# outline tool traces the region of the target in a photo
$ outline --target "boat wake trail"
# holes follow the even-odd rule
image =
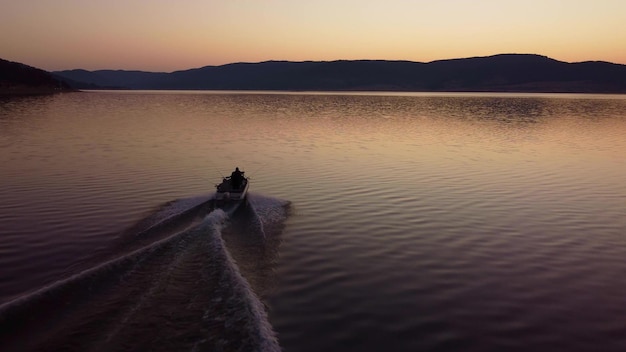
[[[112,351],[139,350],[162,351],[182,350],[203,351],[280,351],[279,346],[265,310],[264,299],[271,288],[282,228],[288,212],[288,203],[250,194],[250,203],[229,212],[211,208],[207,199],[177,201],[164,206],[126,233],[115,246],[126,249],[123,255],[102,262],[71,277],[0,306],[0,350],[38,351],[43,350],[87,351]]]

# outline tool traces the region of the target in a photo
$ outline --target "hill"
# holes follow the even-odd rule
[[[0,59],[0,95],[12,95],[35,94],[47,94],[71,90],[70,86],[62,80],[45,71],[19,63],[9,61]]]
[[[96,86],[132,89],[235,90],[299,90],[362,91],[366,90],[383,91],[481,91],[504,92],[570,92],[593,93],[626,93],[626,65],[595,61],[591,62],[569,63],[558,61],[544,56],[527,54],[503,54],[493,56],[433,61],[428,63],[404,61],[380,61],[368,60],[317,62],[310,61],[302,62],[272,61],[257,63],[237,63],[218,66],[211,66],[168,73],[158,72],[100,70],[96,71],[74,70],[54,72],[58,76]]]

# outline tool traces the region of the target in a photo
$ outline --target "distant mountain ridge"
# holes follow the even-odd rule
[[[426,63],[405,61],[361,60],[316,61],[293,62],[287,61],[269,61],[257,63],[236,63],[219,66],[211,66],[168,73],[160,72],[109,70],[88,71],[84,70],[70,70],[53,72],[58,76],[74,82],[74,88],[85,89],[95,87],[129,89],[184,90],[266,90],[393,91],[480,91],[507,92],[570,92],[593,93],[626,93],[626,65],[595,61],[568,63],[533,54],[502,54],[494,56],[441,60]]]

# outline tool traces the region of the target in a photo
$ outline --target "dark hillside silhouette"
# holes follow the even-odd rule
[[[57,78],[48,72],[32,67],[23,64],[0,59],[0,95],[42,94],[46,94],[71,90],[70,86],[61,79]]]
[[[361,60],[344,60],[325,62],[307,61],[303,62],[271,61],[256,63],[237,63],[219,66],[211,66],[168,73],[156,73],[137,71],[121,71],[105,70],[93,71],[77,70],[54,72],[59,76],[89,85],[130,89],[179,89],[202,90],[267,90],[394,91],[439,91],[550,92],[613,93],[626,93],[626,65],[595,61],[591,62],[569,63],[558,61],[544,56],[527,54],[503,54],[486,57],[442,60],[425,63],[405,61]]]
[[[66,80],[76,89],[128,89],[132,87],[142,87],[140,89],[147,89],[146,86],[151,86],[150,81],[158,81],[168,75],[167,73],[159,73],[140,71],[108,70],[89,71],[81,69],[75,69],[66,71],[54,72],[54,74]]]

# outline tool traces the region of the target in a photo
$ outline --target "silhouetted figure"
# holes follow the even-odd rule
[[[234,170],[231,174],[231,184],[233,188],[234,189],[238,189],[240,188],[244,178],[244,172],[240,171],[238,167],[236,167],[235,172]]]

